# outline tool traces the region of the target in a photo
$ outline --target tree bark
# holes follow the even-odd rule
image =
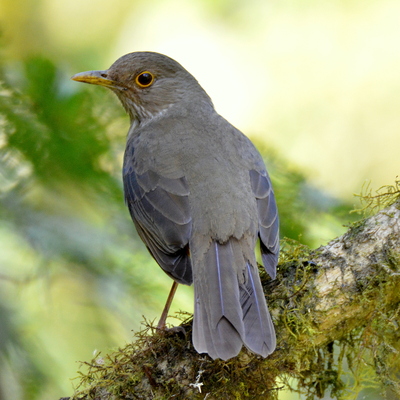
[[[89,368],[82,375],[81,384],[72,399],[118,399],[277,399],[281,388],[291,385],[289,378],[295,378],[298,384],[297,388],[311,399],[323,396],[328,389],[333,397],[341,398],[349,389],[349,381],[356,392],[369,382],[379,382],[382,388],[400,393],[398,381],[400,341],[399,317],[400,306],[400,200],[377,214],[354,225],[343,235],[313,252],[303,246],[289,241],[284,244],[277,279],[270,281],[265,272],[260,270],[268,304],[276,327],[278,345],[276,351],[265,360],[243,350],[238,357],[225,362],[197,354],[191,344],[191,317],[182,324],[186,332],[158,332],[152,326],[137,334],[137,341],[114,353],[85,364]]]

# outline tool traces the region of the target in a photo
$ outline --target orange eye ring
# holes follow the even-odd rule
[[[151,72],[147,71],[143,71],[137,75],[135,79],[135,83],[140,87],[142,88],[146,88],[150,86],[154,83],[154,76]]]

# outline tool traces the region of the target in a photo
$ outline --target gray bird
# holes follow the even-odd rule
[[[83,72],[72,76],[73,80],[107,87],[117,95],[130,117],[131,123],[127,138],[123,169],[125,200],[139,235],[158,264],[175,282],[188,285],[194,284],[194,306],[193,343],[197,352],[225,360],[236,356],[244,344],[250,351],[265,357],[274,351],[276,344],[275,333],[259,277],[255,253],[256,243],[259,237],[263,263],[271,279],[275,278],[279,247],[279,226],[277,208],[270,180],[261,156],[249,139],[216,112],[210,98],[192,75],[173,59],[161,54],[150,52],[134,52],[119,58],[108,70]]]

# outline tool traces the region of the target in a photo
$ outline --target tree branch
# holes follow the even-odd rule
[[[350,370],[356,382],[361,374],[365,380],[367,364],[368,379],[377,380],[384,386],[399,391],[397,374],[400,331],[397,324],[400,310],[400,203],[399,201],[375,215],[353,226],[342,236],[312,252],[303,246],[288,241],[284,244],[277,279],[271,282],[262,270],[261,275],[271,313],[276,327],[278,344],[276,351],[265,360],[244,350],[234,359],[225,362],[197,354],[191,344],[191,319],[183,322],[186,334],[163,333],[150,326],[138,334],[135,342],[114,353],[85,364],[89,370],[81,376],[81,384],[73,399],[230,399],[238,398],[273,399],[278,397],[279,389],[290,384],[288,378],[297,378],[299,388],[311,398],[322,396],[328,388],[332,395],[340,398],[348,389],[342,380],[346,370]]]

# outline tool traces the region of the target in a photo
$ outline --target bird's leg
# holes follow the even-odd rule
[[[173,283],[169,294],[158,324],[156,329],[165,330],[166,326],[166,321],[171,304],[177,288],[178,287],[178,283],[174,281],[173,282]]]

